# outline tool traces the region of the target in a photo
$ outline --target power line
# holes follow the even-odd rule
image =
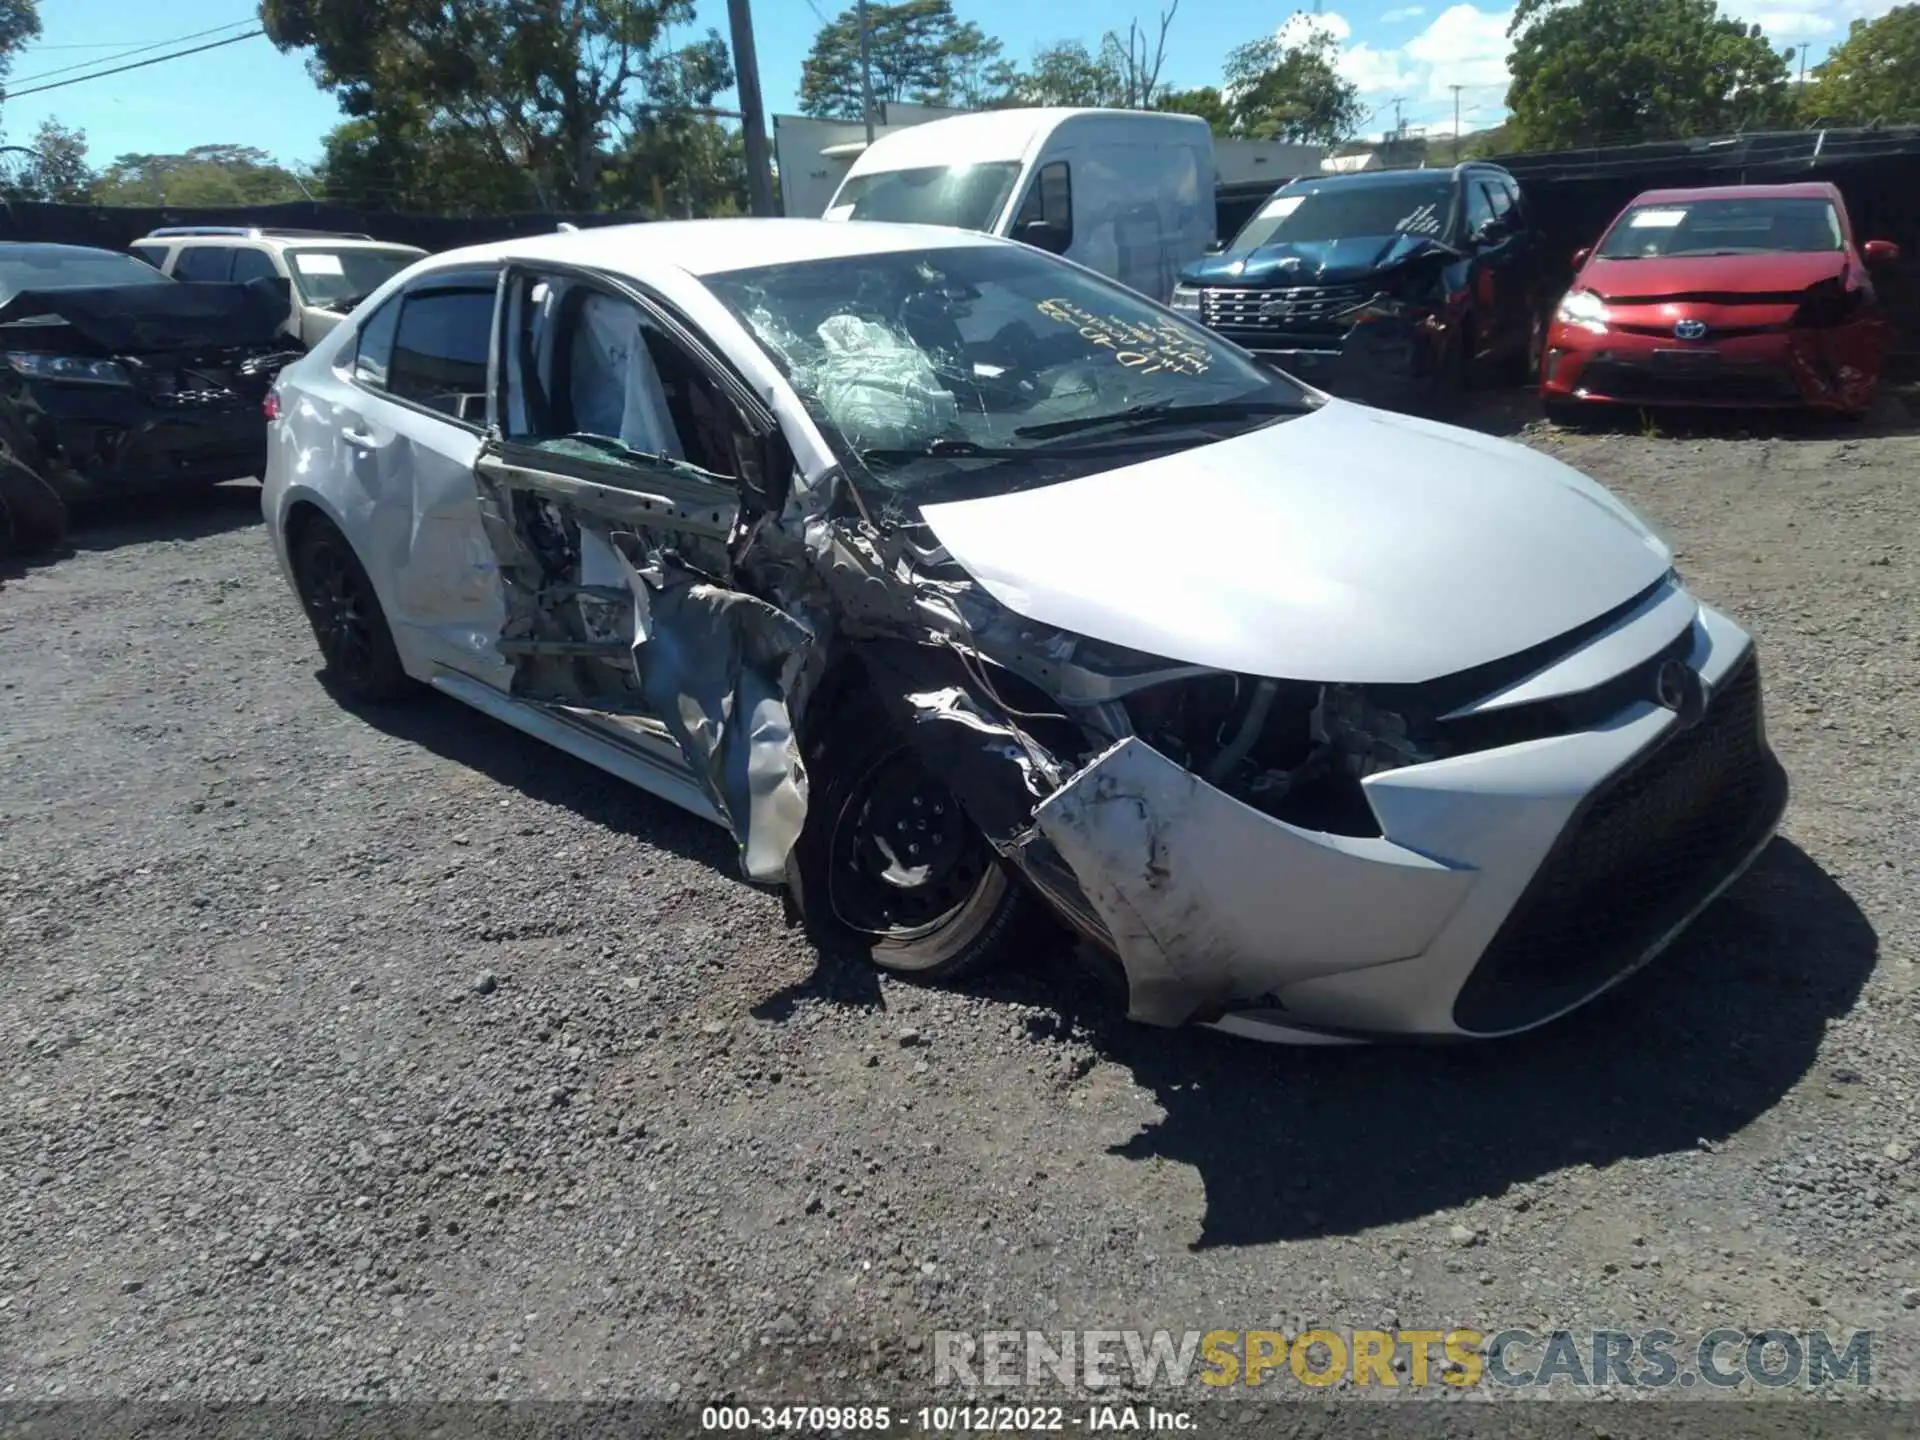
[[[154,57],[109,69],[20,90],[7,90],[4,97],[9,100],[110,76],[199,53],[265,35],[264,29],[256,29],[242,34],[188,49]]]
[[[123,49],[114,54],[19,78],[14,84],[24,85],[101,64],[106,64],[120,59],[234,29],[239,26],[257,23],[251,18],[155,42],[145,43],[133,48]],[[110,48],[124,42],[113,42],[105,46],[76,48]]]

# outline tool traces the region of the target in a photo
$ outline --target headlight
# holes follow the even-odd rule
[[[1603,330],[1610,316],[1605,304],[1599,296],[1591,291],[1575,290],[1568,293],[1561,301],[1557,311],[1557,318],[1561,321],[1582,326],[1596,331]]]
[[[124,367],[112,361],[36,352],[6,352],[5,361],[16,372],[30,379],[62,383],[110,386],[130,386],[131,379]]]
[[[1178,283],[1174,288],[1170,302],[1170,308],[1176,311],[1197,316],[1201,309],[1201,290],[1197,287]]]
[[[1426,308],[1414,305],[1390,293],[1381,291],[1332,317],[1339,321],[1356,324],[1387,320],[1418,320],[1426,318],[1430,313]]]

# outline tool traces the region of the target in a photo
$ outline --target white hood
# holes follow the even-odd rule
[[[1251,675],[1328,682],[1412,684],[1507,656],[1569,630],[1630,599],[1670,569],[1671,552],[1629,509],[1581,473],[1524,446],[1336,400],[1311,414],[1178,454],[1026,492],[924,507],[925,519],[952,556],[1007,608],[1036,622],[1172,660]]]

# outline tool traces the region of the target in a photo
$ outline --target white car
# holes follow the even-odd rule
[[[366,235],[271,227],[188,226],[159,228],[128,247],[133,255],[176,279],[188,282],[243,282],[265,278],[287,279],[292,307],[285,329],[290,337],[309,349],[336,326],[359,300],[427,253],[420,248],[375,241]]]
[[[1785,805],[1785,778],[1765,739],[1757,659],[1747,634],[1682,588],[1666,545],[1626,506],[1572,468],[1514,444],[1325,397],[1141,296],[1037,249],[956,229],[732,219],[531,237],[434,256],[395,278],[277,381],[263,504],[272,536],[340,694],[359,702],[393,701],[421,682],[731,829],[750,880],[784,887],[814,935],[893,969],[947,978],[1023,952],[1024,922],[1050,911],[1119,962],[1135,1019],[1299,1041],[1502,1035],[1541,1024],[1602,992],[1651,958],[1765,846]]]

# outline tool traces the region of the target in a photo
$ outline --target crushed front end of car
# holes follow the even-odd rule
[[[68,500],[173,488],[260,474],[265,456],[263,401],[279,369],[298,355],[277,332],[291,309],[286,281],[261,280],[242,284],[115,285],[18,292],[0,307],[0,441]]]

